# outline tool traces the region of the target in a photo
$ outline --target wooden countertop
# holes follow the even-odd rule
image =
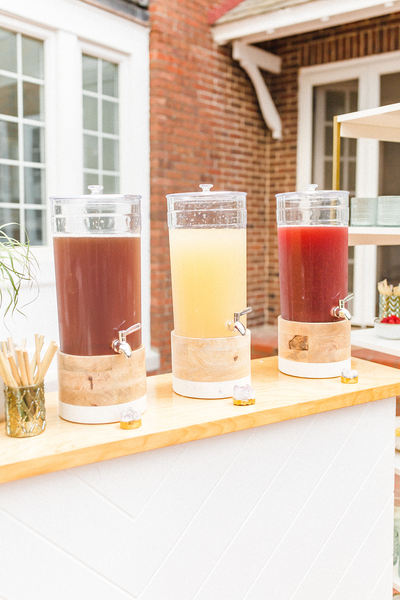
[[[232,399],[212,400],[199,400],[182,397],[172,392],[171,374],[148,377],[148,410],[144,413],[142,426],[135,430],[121,430],[119,423],[102,425],[81,425],[62,420],[58,415],[56,393],[46,394],[47,424],[45,432],[33,438],[19,439],[7,437],[2,423],[0,435],[0,483],[6,482],[158,448],[309,415],[317,413],[382,399],[400,394],[400,370],[353,358],[351,367],[359,372],[358,384],[342,384],[339,378],[313,380],[293,377],[280,373],[277,368],[277,357],[252,360],[252,385],[256,391],[256,404],[248,407],[233,406]]]

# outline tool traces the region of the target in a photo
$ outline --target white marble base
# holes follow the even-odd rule
[[[173,391],[178,394],[187,397],[203,399],[217,399],[231,397],[233,396],[233,389],[236,384],[241,386],[247,384],[251,385],[251,379],[250,375],[240,379],[218,382],[204,382],[186,381],[178,378],[173,375],[172,377],[173,383]]]
[[[328,378],[340,376],[343,369],[351,369],[351,358],[341,361],[329,363],[307,363],[296,361],[291,361],[278,356],[278,368],[282,373],[298,377],[313,378]]]
[[[96,424],[120,422],[121,412],[130,407],[134,410],[138,411],[142,414],[147,410],[147,393],[142,397],[130,402],[106,406],[79,406],[69,404],[59,401],[59,413],[60,417],[68,421],[86,424]]]

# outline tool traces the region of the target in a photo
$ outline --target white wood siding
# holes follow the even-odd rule
[[[0,485],[0,597],[5,600],[51,599],[64,600],[116,600],[135,597],[140,600],[367,600],[389,600],[391,596],[393,513],[394,399],[388,399],[197,441]],[[34,440],[21,440],[21,444],[34,444]]]

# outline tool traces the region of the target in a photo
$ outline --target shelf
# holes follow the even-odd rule
[[[351,343],[352,345],[382,353],[400,357],[400,340],[389,340],[378,336],[376,333],[374,328],[355,330],[351,332]]]
[[[400,245],[400,227],[349,227],[348,234],[348,242],[349,246],[362,245],[378,245],[382,246],[389,245]]]
[[[365,110],[338,116],[337,123],[340,123],[340,136],[350,138],[365,138],[376,139],[384,141],[400,142],[400,103],[397,103],[377,108]]]

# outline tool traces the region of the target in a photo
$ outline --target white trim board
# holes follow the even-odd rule
[[[225,23],[215,24],[212,29],[214,39],[217,44],[222,45],[238,39],[248,43],[256,43],[336,26],[389,14],[400,10],[400,0],[395,0],[388,2],[380,0],[315,0],[315,1],[265,13]]]

